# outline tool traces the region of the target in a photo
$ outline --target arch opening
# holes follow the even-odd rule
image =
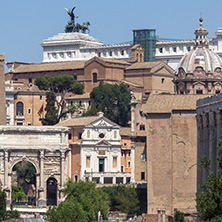
[[[56,207],[57,203],[57,184],[58,184],[56,179],[52,177],[50,177],[49,179],[48,177],[47,184],[47,205],[55,205]]]
[[[36,169],[34,165],[30,162],[26,161],[20,161],[14,165],[12,169],[11,184],[11,198],[14,205],[20,205],[31,206],[35,206],[36,204]]]

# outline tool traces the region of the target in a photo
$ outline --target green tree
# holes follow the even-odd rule
[[[185,220],[185,216],[183,212],[177,211],[176,211],[174,215],[174,222],[185,222],[184,218]]]
[[[94,88],[90,94],[90,97],[93,102],[91,109],[87,111],[84,115],[85,116],[95,115],[100,111],[104,112],[104,116],[121,126],[127,126],[128,122],[130,119],[130,106],[131,94],[129,89],[128,86],[122,83],[120,85],[114,84],[115,85],[108,84],[104,84],[100,82],[99,86]]]
[[[69,91],[70,92],[77,94],[81,94],[84,92],[84,88],[83,84],[80,83],[75,80],[74,77],[67,75],[60,75],[53,77],[46,75],[47,76],[38,77],[36,78],[35,83],[41,91],[42,90],[47,91],[46,95],[47,99],[47,104],[45,109],[46,113],[45,118],[41,119],[43,125],[53,125],[59,122],[60,119],[66,115],[69,111],[70,110],[66,110],[65,103],[65,97]]]
[[[123,192],[118,192],[118,194],[116,198],[117,204],[117,209],[118,209],[122,212],[127,214],[131,214],[139,212],[140,208],[139,203],[139,201],[135,187],[131,186],[125,186],[125,190],[124,188]]]
[[[6,195],[5,191],[1,191],[0,189],[0,222],[4,221],[6,216]]]
[[[17,210],[13,210],[13,206],[11,203],[10,209],[11,210],[7,212],[6,209],[6,195],[5,191],[1,191],[0,189],[0,222],[4,221],[11,218],[20,218],[20,215],[18,211]]]
[[[26,180],[26,182],[31,184],[35,184],[36,176],[35,177],[36,170],[34,166],[29,162],[20,162],[15,165],[15,169],[17,174],[17,178],[18,182],[20,182]]]
[[[202,184],[201,185],[201,189],[197,191],[196,198],[196,206],[198,213],[199,218],[204,221],[210,221],[217,222],[222,221],[222,176],[221,172],[222,168],[222,143],[220,140],[219,143],[217,147],[218,152],[218,156],[216,160],[216,162],[218,165],[219,170],[215,173],[214,172],[210,170],[210,166],[211,162],[212,161],[208,160],[206,156],[202,157],[202,161],[201,164],[204,169],[208,172],[208,176],[207,180],[203,180]]]
[[[12,200],[15,200],[19,198],[19,197],[26,198],[27,198],[27,196],[24,192],[22,188],[23,187],[17,186],[13,186],[12,184],[12,192],[11,196]]]
[[[62,203],[57,207],[53,207],[48,210],[45,218],[51,222],[74,221],[90,221],[97,218],[98,211],[100,211],[104,219],[108,218],[107,217],[108,207],[108,196],[101,189],[97,188],[95,182],[85,182],[81,181],[77,182],[74,182],[70,179],[64,186],[63,192],[66,197],[66,201]]]

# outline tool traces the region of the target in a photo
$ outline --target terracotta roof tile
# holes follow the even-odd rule
[[[45,72],[49,71],[66,70],[79,69],[83,69],[85,64],[85,61],[74,61],[72,62],[57,62],[49,63],[31,64],[22,64],[15,69],[15,73],[34,72]]]
[[[67,119],[57,124],[56,125],[56,126],[60,126],[75,127],[82,127],[86,125],[87,124],[88,124],[97,119],[101,117],[98,116],[91,116],[87,117],[78,117],[71,119]]]
[[[70,94],[70,96],[68,96],[67,95],[66,100],[77,99],[90,99],[90,93],[85,93],[83,94]]]
[[[173,109],[174,110],[196,110],[196,102],[199,98],[200,99],[207,97],[207,95],[162,95],[158,94],[160,95],[150,95],[148,101],[141,107],[141,111],[144,113],[171,113]]]
[[[157,65],[164,62],[159,61],[154,61],[152,62],[139,62],[135,63],[130,66],[126,68],[126,70],[137,69],[150,69]]]
[[[119,131],[121,136],[130,136],[131,134],[131,128],[129,127],[120,127],[120,130]]]

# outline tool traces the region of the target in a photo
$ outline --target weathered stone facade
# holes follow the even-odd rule
[[[150,215],[157,214],[158,209],[165,210],[167,216],[171,216],[174,214],[174,210],[177,209],[186,213],[192,213],[196,212],[195,205],[196,181],[196,172],[197,134],[195,114],[196,110],[196,101],[201,98],[204,98],[204,95],[151,95],[146,104],[142,106],[142,113],[146,116],[147,150],[147,191],[148,205],[147,213]]]
[[[56,181],[57,185],[57,203],[63,199],[61,191],[65,182],[67,179],[67,156],[69,151],[69,147],[67,137],[68,128],[64,127],[36,127],[28,126],[30,127],[20,126],[22,127],[14,126],[1,126],[0,129],[0,183],[7,194],[7,204],[9,205],[11,201],[11,192],[12,170],[16,163],[23,161],[26,161],[32,163],[36,170],[37,207],[45,207],[47,199],[47,182],[49,178],[51,178]]]

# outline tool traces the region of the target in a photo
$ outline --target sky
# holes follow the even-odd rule
[[[0,54],[6,53],[6,62],[11,61],[41,63],[42,59],[42,48],[40,44],[43,40],[58,34],[64,32],[64,28],[70,18],[64,8],[72,9],[76,5],[75,14],[77,16],[76,23],[82,23],[90,20],[90,35],[106,44],[114,44],[126,42],[134,40],[132,30],[137,29],[156,29],[156,34],[161,38],[186,39],[194,39],[194,30],[199,27],[199,19],[202,14],[203,20],[203,26],[209,31],[208,38],[215,37],[214,33],[220,27],[222,27],[222,18],[221,14],[222,0],[0,0]]]

